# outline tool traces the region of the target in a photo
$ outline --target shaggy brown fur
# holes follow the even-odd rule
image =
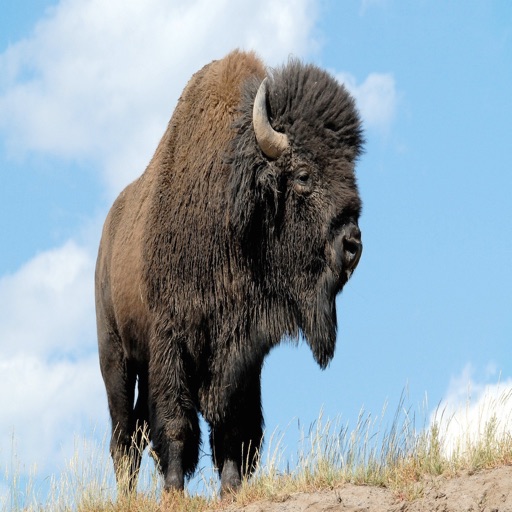
[[[257,90],[267,71],[255,54],[235,51],[220,61],[214,61],[195,74],[185,88],[166,131],[146,171],[120,194],[106,218],[96,268],[96,301],[100,364],[107,391],[113,429],[111,451],[117,471],[125,454],[132,456],[134,478],[140,461],[132,447],[142,441],[135,436],[136,426],[147,422],[167,488],[183,488],[185,478],[196,469],[200,439],[198,412],[208,421],[213,458],[220,472],[222,489],[233,488],[254,466],[262,438],[263,421],[260,392],[260,375],[264,357],[284,337],[297,338],[302,332],[320,366],[325,367],[333,356],[336,336],[335,298],[357,264],[361,250],[358,222],[361,205],[352,168],[362,146],[361,124],[351,96],[331,76],[317,68],[294,60],[269,75],[267,110],[273,128],[288,135],[289,147],[276,159],[268,159],[257,144],[252,123],[252,107]],[[135,388],[138,381],[138,397],[134,407]]]

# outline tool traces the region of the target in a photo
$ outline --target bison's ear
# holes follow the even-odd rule
[[[267,166],[261,170],[258,174],[256,178],[256,182],[259,196],[262,200],[266,199],[270,196],[274,198],[278,197],[278,182],[277,175],[276,171],[273,166]]]
[[[266,164],[250,172],[240,173],[233,183],[230,193],[230,200],[229,225],[232,237],[239,240],[245,245],[251,245],[258,244],[259,239],[264,236],[264,232],[273,228],[279,200],[278,185],[279,180],[273,167]]]
[[[251,224],[252,224],[257,201],[257,189],[254,169],[246,168],[244,161],[237,162],[237,158],[235,158],[232,164],[231,175],[227,192],[227,201],[228,207],[227,211],[229,228],[232,237],[236,239],[242,239],[246,237]]]

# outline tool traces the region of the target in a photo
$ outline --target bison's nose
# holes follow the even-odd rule
[[[344,269],[348,271],[353,271],[356,267],[360,259],[362,252],[361,232],[357,225],[352,222],[343,228],[342,242],[343,244],[343,257]]]

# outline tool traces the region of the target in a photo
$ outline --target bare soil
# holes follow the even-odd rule
[[[486,470],[471,474],[463,474],[453,477],[429,477],[418,483],[418,497],[411,501],[405,500],[389,489],[369,486],[361,486],[346,484],[335,490],[309,493],[300,493],[279,497],[272,501],[262,501],[242,507],[232,505],[223,510],[231,512],[318,512],[322,511],[337,512],[424,512],[512,512],[512,466],[505,466],[494,469]]]

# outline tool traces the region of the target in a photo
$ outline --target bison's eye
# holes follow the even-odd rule
[[[296,191],[303,194],[311,191],[312,185],[312,180],[309,171],[305,170],[301,170],[295,175],[293,184]]]
[[[308,183],[310,179],[310,176],[308,172],[304,171],[303,171],[298,174],[297,178],[296,178],[299,183],[304,185]]]

